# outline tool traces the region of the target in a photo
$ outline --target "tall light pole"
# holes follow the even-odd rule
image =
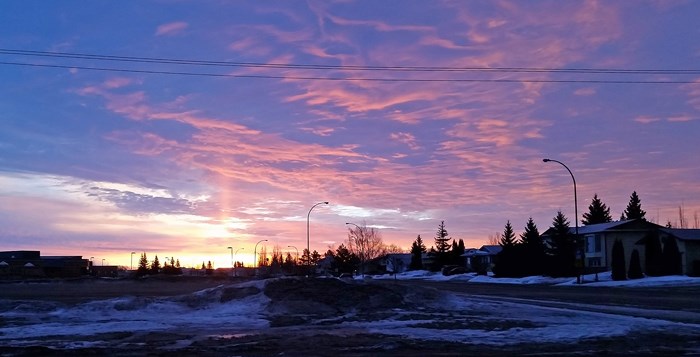
[[[317,206],[321,204],[329,204],[329,202],[327,201],[322,201],[324,202],[319,202],[313,205],[310,209],[307,215],[307,251],[309,255],[307,264],[311,266],[311,257],[310,246],[309,241],[310,243],[309,235],[310,215],[312,210]]]
[[[294,248],[296,252],[296,262],[298,263],[299,256],[297,247],[289,245],[288,244],[288,248]]]
[[[574,176],[571,170],[563,163],[557,160],[546,158],[542,161],[546,163],[549,162],[555,162],[563,166],[569,173],[571,177],[573,182],[574,194],[574,201],[575,215],[574,219],[575,223],[575,233],[576,237],[577,249],[579,248],[581,269],[583,270],[584,266],[584,251],[579,241],[578,223],[577,202],[577,196],[576,181]],[[580,274],[577,278],[578,283],[582,283]]]
[[[103,257],[101,266],[104,266],[105,259]]]
[[[234,260],[234,276],[237,276],[237,270],[236,263]],[[238,252],[239,251],[245,249],[243,248],[239,248],[239,250],[238,248],[234,254],[234,258]]]
[[[226,248],[229,250],[230,250],[231,260],[231,264],[233,269],[233,248],[230,246]]]
[[[137,253],[135,252],[131,252],[130,255],[130,270],[133,270],[133,255]]]
[[[253,267],[256,268],[257,254],[257,245],[262,242],[267,241],[269,240],[265,239],[257,242],[254,248],[254,262]]]

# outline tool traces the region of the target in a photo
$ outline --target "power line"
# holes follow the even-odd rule
[[[555,73],[598,74],[653,74],[676,75],[693,75],[700,74],[700,69],[621,69],[599,68],[559,68],[537,67],[450,67],[428,66],[372,66],[295,64],[248,62],[195,60],[181,59],[125,56],[103,55],[76,53],[57,52],[5,49],[0,49],[0,54],[28,56],[79,59],[143,63],[170,64],[205,66],[240,67],[286,69],[331,70],[369,71],[404,71],[427,72],[496,72],[519,73]]]
[[[35,67],[70,69],[130,73],[153,74],[213,77],[246,78],[267,79],[304,80],[347,81],[399,82],[432,82],[475,83],[577,83],[600,84],[700,84],[698,81],[668,80],[651,81],[635,80],[561,80],[539,79],[452,79],[426,78],[381,78],[369,77],[365,78],[357,77],[326,77],[304,76],[260,75],[213,73],[152,70],[144,70],[120,68],[89,67],[83,66],[61,65],[9,62],[0,61],[0,65],[9,65]]]

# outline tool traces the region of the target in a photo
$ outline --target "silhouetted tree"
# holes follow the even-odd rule
[[[457,241],[453,240],[452,249],[450,253],[451,255],[451,262],[449,263],[456,265],[463,265],[464,259],[463,255],[465,251],[465,247],[464,243],[462,239],[460,239]]]
[[[576,258],[576,246],[575,237],[569,233],[569,224],[568,220],[562,212],[558,211],[557,215],[553,220],[552,229],[552,233],[550,237],[550,246],[548,250],[550,255],[549,274],[553,276],[576,276],[575,260]]]
[[[147,257],[145,252],[143,252],[140,257],[138,267],[136,272],[137,276],[142,276],[148,274],[150,269],[149,268]]]
[[[641,263],[638,250],[634,248],[631,255],[630,265],[628,273],[628,279],[639,279],[644,277],[641,267]]]
[[[157,254],[152,262],[150,269],[152,274],[156,274],[159,273],[160,269],[160,264]]]
[[[331,267],[338,275],[344,273],[353,273],[357,268],[359,264],[359,259],[356,255],[352,253],[346,248],[344,244],[341,244],[337,249],[333,256],[333,259],[331,263]]]
[[[207,265],[207,269],[211,270],[212,268],[213,270],[213,266],[210,260],[209,262],[208,260]]]
[[[522,268],[526,270],[529,273],[526,275],[540,275],[544,273],[545,265],[546,247],[540,235],[537,227],[531,216],[526,223],[525,230],[520,236],[523,247],[526,263]]]
[[[501,235],[501,239],[499,243],[499,245],[505,249],[505,248],[514,246],[516,244],[516,240],[514,232],[511,224],[509,220],[508,220],[504,228],[503,234]]]
[[[444,220],[439,225],[438,230],[435,237],[435,248],[433,270],[440,270],[444,264],[448,264],[449,260],[449,252],[451,248],[451,240],[445,227]]]
[[[581,222],[583,225],[587,225],[603,223],[611,222],[612,218],[610,214],[610,208],[608,208],[606,204],[601,201],[599,197],[595,194],[589,207],[589,212],[584,213]]]
[[[617,281],[622,280],[626,280],[626,264],[625,260],[624,247],[622,241],[618,239],[614,242],[612,250],[612,260],[611,264],[612,274],[612,279]]]
[[[419,234],[416,239],[412,244],[411,249],[411,261],[408,269],[415,270],[419,270],[423,269],[422,254],[426,252],[426,248],[424,244]]]
[[[662,253],[662,259],[663,271],[664,275],[682,275],[682,264],[681,255],[675,238],[671,237],[666,237],[665,242]]]
[[[645,268],[647,276],[659,276],[663,274],[662,252],[660,239],[657,231],[651,231],[645,235],[644,239],[645,247]]]
[[[318,264],[318,263],[321,259],[321,257],[319,253],[315,250],[314,250],[311,255],[311,263],[314,265]]]
[[[367,227],[364,222],[361,226],[354,226],[348,227],[348,242],[347,249],[359,258],[362,264],[386,254],[386,248],[383,242],[380,231],[378,229],[371,227]]]
[[[635,190],[630,196],[630,200],[627,207],[623,213],[623,216],[627,219],[644,219],[646,213],[641,207],[641,202]]]

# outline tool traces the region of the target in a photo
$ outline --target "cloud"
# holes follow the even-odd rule
[[[597,93],[596,89],[589,87],[585,88],[580,88],[574,91],[574,95],[579,96],[591,96],[596,94]]]
[[[404,132],[399,132],[397,133],[391,133],[390,135],[390,139],[400,142],[406,145],[412,150],[417,150],[421,147],[417,144],[415,136],[413,134]]]
[[[634,118],[634,121],[638,123],[645,124],[651,124],[649,123],[657,122],[661,120],[660,118],[655,118],[647,116],[641,116]]]
[[[159,25],[155,33],[156,36],[171,36],[176,35],[181,33],[188,28],[189,24],[185,22],[173,22],[165,24]]]

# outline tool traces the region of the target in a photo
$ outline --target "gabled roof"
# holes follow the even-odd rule
[[[662,231],[675,237],[680,240],[685,240],[700,241],[700,229],[688,229],[668,228],[664,228],[659,229]]]
[[[614,230],[636,230],[654,228],[663,228],[658,225],[643,219],[631,219],[629,220],[625,220],[589,225],[579,226],[578,231],[579,235],[594,234]],[[543,236],[547,236],[551,235],[553,228],[551,227],[541,234]],[[569,227],[569,234],[576,234],[576,227]]]
[[[502,247],[499,245],[485,245],[481,247],[480,250],[487,252],[490,254],[495,255],[501,252],[502,251]]]

